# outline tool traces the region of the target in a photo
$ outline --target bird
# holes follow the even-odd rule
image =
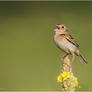
[[[54,37],[54,41],[57,47],[61,50],[65,52],[65,53],[61,58],[63,62],[65,58],[65,57],[69,55],[72,55],[71,64],[72,66],[72,64],[75,59],[75,55],[78,56],[79,60],[80,58],[81,63],[86,64],[87,64],[87,62],[82,55],[79,50],[79,46],[75,39],[70,35],[69,30],[65,25],[61,24],[56,24],[56,29],[54,29],[55,32]]]

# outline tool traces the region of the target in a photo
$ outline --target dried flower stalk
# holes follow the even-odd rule
[[[70,60],[68,56],[64,58],[63,66],[62,71],[62,72],[58,77],[58,83],[59,81],[62,87],[62,90],[65,92],[74,92],[74,90],[78,87],[79,87],[77,79],[74,75],[72,71],[72,65],[71,67],[70,63],[71,65]]]

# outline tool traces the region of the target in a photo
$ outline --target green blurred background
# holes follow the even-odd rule
[[[57,82],[57,77],[60,73],[61,67],[62,69],[60,58],[64,53],[58,49],[55,45],[53,41],[53,36],[54,34],[53,29],[55,29],[55,24],[65,24],[71,31],[70,30],[71,35],[75,38],[80,45],[80,50],[87,60],[88,62],[87,66],[80,63],[78,58],[76,56],[76,60],[73,64],[73,71],[75,75],[76,77],[77,75],[81,88],[77,90],[92,90],[92,2],[55,2],[57,1],[51,2],[33,2],[29,1],[31,2],[0,2],[0,90],[61,90],[60,86]]]

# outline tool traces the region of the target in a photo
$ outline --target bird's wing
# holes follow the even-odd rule
[[[66,39],[77,47],[79,47],[79,46],[76,41],[71,35],[67,34],[65,34],[65,37]]]

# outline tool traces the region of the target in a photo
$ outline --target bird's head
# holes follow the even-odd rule
[[[56,29],[53,31],[60,33],[67,32],[68,31],[66,26],[60,24],[56,24]]]

